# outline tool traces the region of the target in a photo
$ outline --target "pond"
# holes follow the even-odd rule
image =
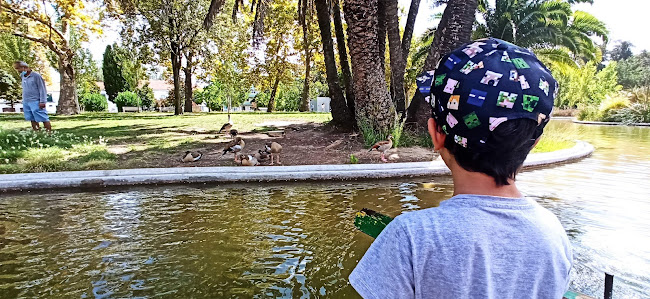
[[[347,276],[373,240],[355,230],[353,220],[356,210],[371,208],[392,216],[419,209],[434,207],[452,195],[451,179],[447,177],[399,180],[281,184],[256,184],[217,186],[176,186],[142,187],[96,192],[0,195],[0,298],[27,297],[178,297],[182,298],[247,297],[357,297],[348,283]],[[569,128],[596,147],[594,155],[577,163],[525,172],[518,177],[521,190],[557,215],[566,229],[574,246],[575,258],[571,288],[590,295],[602,296],[605,269],[616,275],[614,298],[650,298],[650,219],[650,128],[580,126],[564,121],[553,121],[550,125]]]

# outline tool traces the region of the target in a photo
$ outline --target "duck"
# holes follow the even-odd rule
[[[388,162],[388,161],[385,156],[385,153],[392,148],[393,144],[393,139],[392,135],[389,135],[387,139],[388,140],[380,141],[378,142],[371,147],[369,151],[370,152],[373,150],[378,150],[381,154],[381,160],[384,162]]]
[[[231,129],[229,132],[230,135],[233,140],[238,134],[238,130],[235,129]]]
[[[202,154],[201,152],[197,152],[196,154],[191,153],[190,151],[186,151],[181,160],[183,163],[194,162],[198,161],[202,158]]]
[[[269,159],[270,153],[264,150],[258,150],[258,154],[257,152],[254,156],[258,161],[265,161]]]
[[[231,122],[228,122],[223,125],[219,131],[219,133],[221,133],[225,131],[231,130],[231,129],[233,125]]]
[[[280,154],[282,151],[282,147],[279,143],[275,142],[270,142],[265,144],[265,151],[270,154],[271,161],[270,165],[274,165],[274,156],[277,157],[277,162],[278,164],[282,164],[280,161]]]
[[[235,137],[235,139],[227,144],[224,149],[223,152],[222,156],[230,152],[234,153],[235,155],[235,161],[237,161],[238,155],[238,153],[242,151],[245,145],[245,144],[244,140],[240,137]]]
[[[255,166],[259,165],[259,161],[253,156],[240,154],[239,157],[241,166]]]

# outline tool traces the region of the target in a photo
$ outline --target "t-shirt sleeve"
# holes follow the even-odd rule
[[[47,95],[46,86],[43,78],[41,77],[43,76],[37,75],[39,76],[35,78],[38,87],[39,95],[39,102],[42,103],[46,103],[47,101]]]
[[[364,298],[414,298],[414,289],[412,257],[410,240],[406,232],[398,218],[389,224],[372,244],[353,271],[349,278],[351,284],[358,293]]]

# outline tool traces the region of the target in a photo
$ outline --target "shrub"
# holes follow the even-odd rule
[[[608,122],[619,122],[622,120],[619,116],[619,110],[628,107],[630,103],[629,99],[623,94],[618,94],[612,97],[608,95],[605,100],[602,101],[599,108],[600,120]]]
[[[98,112],[107,111],[108,105],[106,97],[100,94],[96,93],[88,93],[90,94],[85,94],[81,96],[79,100],[81,105],[84,109],[84,111],[91,112]]]
[[[153,106],[154,106],[155,102],[153,90],[149,87],[148,83],[134,91],[137,93],[141,101],[141,106],[144,108],[149,108]]]
[[[120,92],[115,99],[115,103],[117,106],[119,111],[121,112],[123,107],[140,107],[142,103],[141,99],[140,98],[137,94],[133,92],[126,91],[124,92]]]

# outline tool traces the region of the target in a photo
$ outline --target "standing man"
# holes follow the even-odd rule
[[[25,62],[21,61],[16,61],[13,65],[16,71],[19,72],[22,80],[22,92],[24,116],[26,120],[31,121],[31,124],[34,131],[39,131],[40,129],[39,123],[42,122],[45,129],[49,132],[51,132],[51,124],[46,109],[47,95],[45,83],[40,74],[33,72]]]

